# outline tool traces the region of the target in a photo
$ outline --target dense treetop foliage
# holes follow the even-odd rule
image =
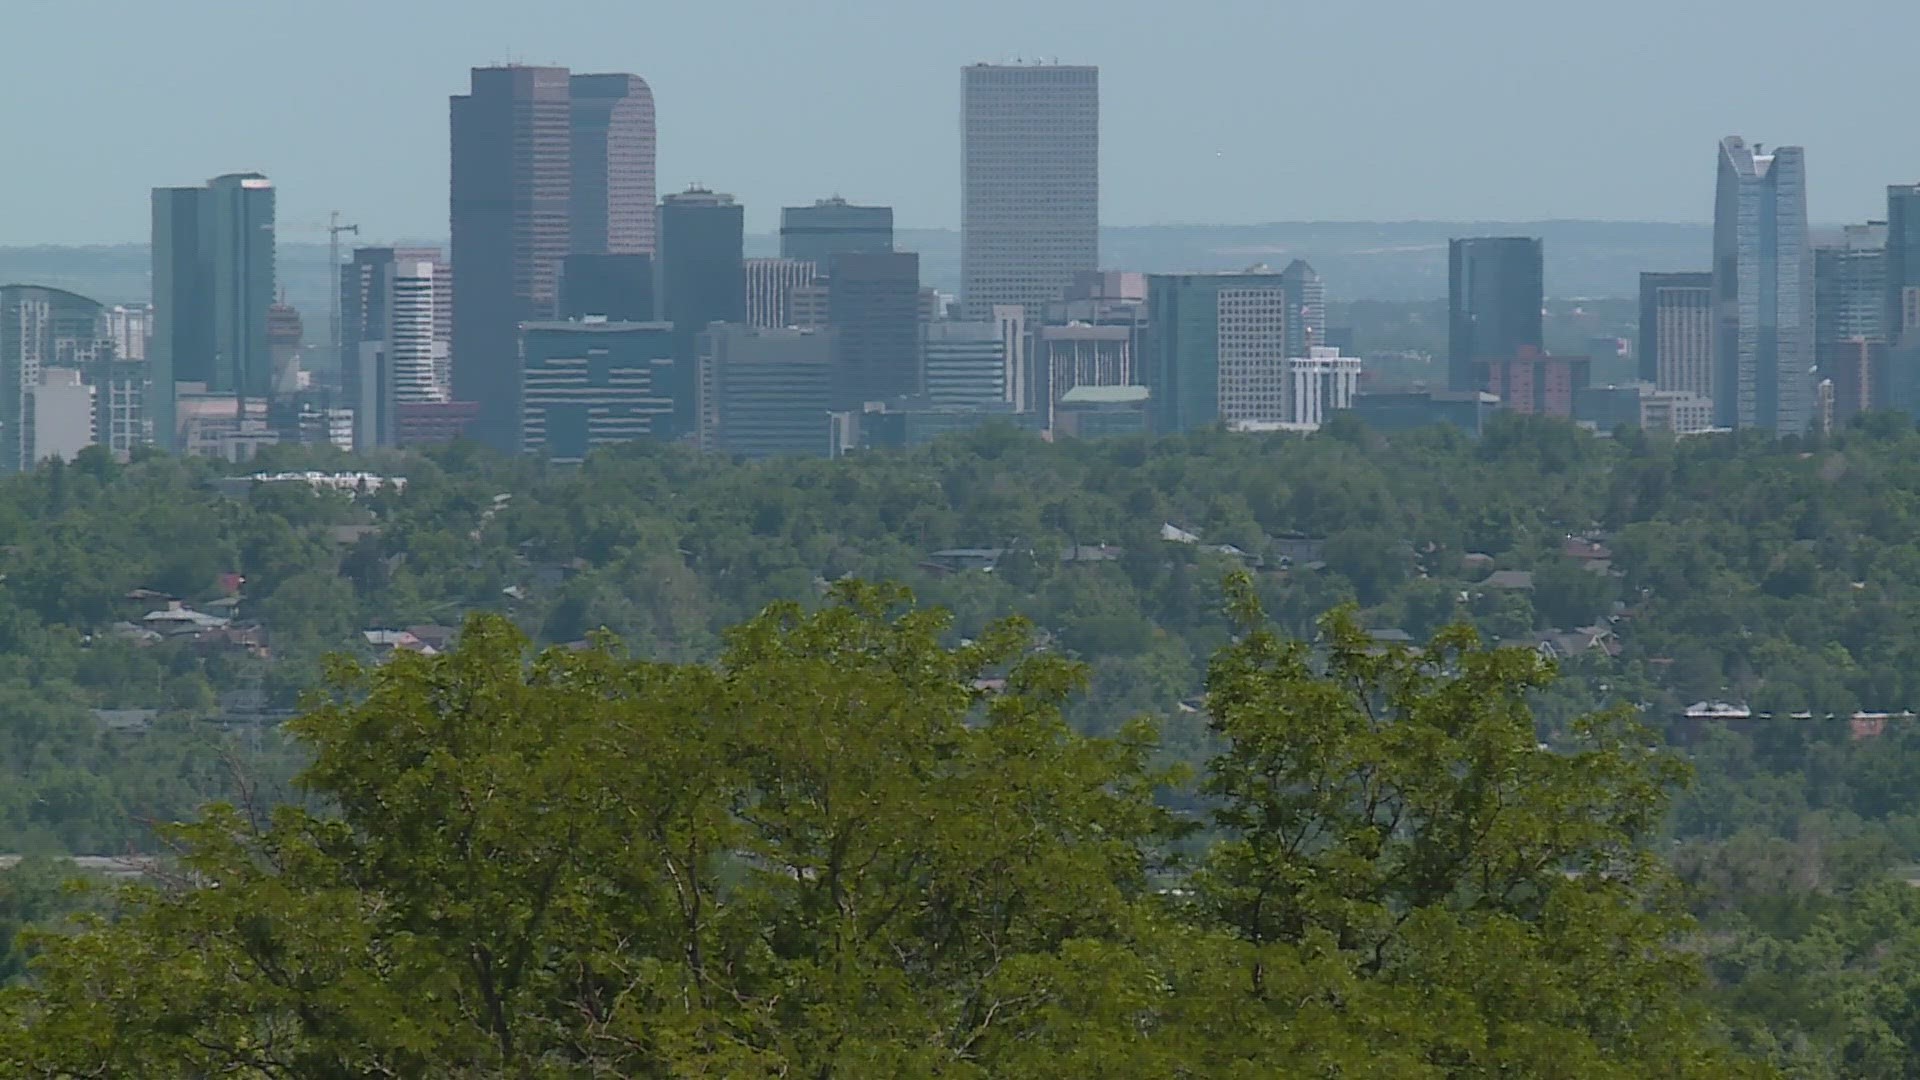
[[[120,916],[40,939],[33,981],[0,998],[0,1067],[7,1075],[196,1077],[477,1076],[1150,1077],[1227,1075],[1721,1077],[1750,1072],[1688,994],[1698,963],[1673,938],[1686,922],[1665,900],[1669,875],[1642,847],[1664,801],[1668,766],[1623,717],[1590,719],[1566,754],[1539,751],[1523,695],[1547,674],[1533,652],[1484,650],[1467,630],[1449,632],[1424,654],[1380,650],[1346,617],[1329,619],[1323,659],[1267,630],[1246,587],[1244,636],[1214,661],[1206,703],[1222,748],[1205,770],[1219,840],[1167,889],[1176,820],[1153,803],[1148,728],[1134,725],[1112,740],[1074,735],[1059,708],[1082,672],[1010,622],[961,647],[942,646],[948,619],[889,591],[848,585],[815,614],[779,604],[730,635],[714,666],[628,659],[613,641],[526,658],[524,639],[499,617],[476,616],[452,653],[335,670],[332,697],[293,724],[314,757],[301,779],[337,816],[280,807],[267,822],[228,807],[174,830],[187,876],[130,892]]]
[[[1706,960],[1695,1001],[1716,1007],[1734,1044],[1797,1077],[1896,1077],[1920,1045],[1920,1011],[1904,1006],[1916,912],[1905,881],[1920,877],[1920,739],[1911,720],[1848,717],[1920,708],[1920,440],[1901,419],[1877,417],[1825,439],[1597,437],[1551,421],[1507,416],[1479,441],[1443,429],[1385,437],[1342,420],[1313,438],[1198,433],[1180,438],[1047,443],[1009,431],[986,431],[911,452],[822,461],[738,462],[640,443],[565,468],[490,456],[471,447],[357,460],[282,449],[251,468],[361,469],[409,479],[405,492],[328,493],[284,482],[229,496],[210,483],[237,467],[162,457],[120,465],[94,453],[0,483],[0,854],[46,855],[157,850],[154,822],[187,821],[209,800],[263,808],[299,802],[329,821],[338,793],[288,784],[322,747],[282,731],[336,651],[377,666],[401,629],[445,645],[469,613],[491,613],[535,645],[585,646],[602,627],[618,635],[626,655],[662,665],[709,665],[726,656],[728,631],[778,602],[817,612],[841,580],[900,581],[948,617],[931,636],[941,650],[987,641],[1003,616],[1024,616],[1043,655],[1081,665],[1085,687],[1047,700],[1074,733],[1136,748],[1156,806],[1195,831],[1140,842],[1178,862],[1139,870],[1156,890],[1230,856],[1236,826],[1216,816],[1235,790],[1210,767],[1235,748],[1231,714],[1205,700],[1208,664],[1236,639],[1221,580],[1243,570],[1279,638],[1316,643],[1315,672],[1331,648],[1316,620],[1342,604],[1372,646],[1425,642],[1454,623],[1554,659],[1558,680],[1520,679],[1535,741],[1564,757],[1588,734],[1582,718],[1624,707],[1695,777],[1647,827],[1698,929],[1669,928]],[[0,878],[0,933],[61,906],[33,862]],[[146,619],[170,598],[230,621],[215,632],[154,633]],[[1389,871],[1341,864],[1342,885],[1389,907],[1404,902]],[[1728,701],[1757,715],[1733,722],[1682,719],[1694,701]],[[1355,792],[1335,786],[1295,813],[1330,814]],[[1367,923],[1357,907],[1332,935],[1356,950]],[[1669,918],[1675,895],[1658,888],[1643,917]],[[1304,903],[1287,924],[1306,941],[1316,905]],[[1134,742],[1127,724],[1144,716],[1153,738]],[[20,956],[0,950],[0,972],[15,972]]]

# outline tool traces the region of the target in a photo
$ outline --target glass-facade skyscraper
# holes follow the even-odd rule
[[[1920,335],[1920,184],[1889,185],[1883,274],[1885,294],[1884,325],[1886,336],[1891,343],[1920,345],[1920,341],[1907,342],[1908,335]]]
[[[270,180],[256,173],[222,175],[209,182],[201,228],[210,275],[214,361],[208,382],[211,392],[230,393],[249,400],[266,400],[272,393],[273,367],[268,338],[268,312],[277,300],[275,265],[275,193]]]
[[[1817,245],[1814,250],[1815,284],[1815,345],[1859,339],[1875,342],[1886,342],[1885,301],[1886,226],[1882,222],[1846,226],[1839,242]]]
[[[1814,259],[1808,237],[1805,162],[1802,147],[1779,147],[1771,155],[1733,135],[1720,142],[1713,248],[1715,424],[1725,427],[1755,427],[1784,434],[1805,432],[1814,418]]]
[[[147,401],[156,442],[169,448],[175,443],[175,382],[201,383],[213,394],[231,394],[245,400],[264,400],[271,395],[273,370],[268,340],[268,311],[276,301],[275,194],[271,181],[256,172],[221,175],[201,187],[159,188],[152,190],[152,265],[154,328],[150,358],[152,387]]]
[[[1153,275],[1147,279],[1148,324],[1146,357],[1141,367],[1151,394],[1149,407],[1155,432],[1179,433],[1214,424],[1278,422],[1284,419],[1289,301],[1282,273],[1251,271],[1246,273]]]
[[[1476,391],[1484,388],[1483,370],[1488,363],[1543,353],[1544,266],[1542,240],[1522,237],[1484,237],[1451,240],[1449,247],[1449,334],[1448,389],[1459,392]]]
[[[830,273],[833,256],[841,254],[881,254],[891,252],[894,246],[893,211],[891,207],[854,205],[841,198],[835,197],[818,201],[810,206],[782,208],[780,231],[781,258],[813,263],[821,274]]]

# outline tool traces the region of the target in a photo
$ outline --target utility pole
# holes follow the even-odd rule
[[[340,234],[346,233],[359,234],[359,227],[355,224],[340,225],[340,211],[331,211],[327,228],[329,235],[329,291],[331,300],[330,307],[330,342],[336,356],[336,373],[345,374],[347,362],[342,341],[341,284],[339,273],[340,264],[338,254]]]

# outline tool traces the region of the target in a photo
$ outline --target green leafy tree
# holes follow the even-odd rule
[[[1074,738],[1060,720],[1059,703],[1079,677],[1070,664],[1025,653],[1025,631],[1010,623],[965,649],[942,648],[943,616],[899,609],[901,593],[852,587],[816,616],[780,605],[737,631],[717,668],[623,661],[611,648],[525,659],[525,641],[499,618],[475,618],[452,654],[335,671],[344,698],[298,721],[316,756],[304,781],[339,809],[325,818],[283,806],[264,827],[230,807],[175,830],[191,880],[132,892],[124,920],[48,940],[35,989],[5,1004],[0,1073],[72,1075],[104,1070],[149,1076],[546,1075],[931,1075],[975,1061],[995,1035],[1031,1010],[1019,981],[1064,977],[1068,944],[1122,941],[1139,921],[1148,861],[1140,842],[1161,828],[1138,734],[1114,743]],[[974,688],[988,671],[1005,672],[1003,692]]]
[[[1303,999],[1328,1007],[1342,990],[1315,987],[1317,965],[1401,1005],[1422,1001],[1419,1014],[1386,1009],[1370,1040],[1402,1075],[1726,1076],[1735,1065],[1699,1035],[1699,1013],[1685,995],[1698,976],[1694,963],[1669,944],[1685,926],[1665,870],[1644,844],[1658,826],[1681,765],[1648,749],[1648,735],[1620,713],[1590,716],[1577,727],[1578,749],[1556,754],[1539,749],[1526,695],[1548,683],[1552,671],[1530,650],[1484,648],[1466,628],[1446,629],[1421,653],[1377,649],[1347,611],[1323,621],[1320,651],[1272,632],[1244,579],[1233,591],[1242,637],[1216,659],[1209,677],[1208,710],[1227,749],[1211,764],[1206,784],[1222,834],[1199,879],[1201,905],[1240,945],[1235,966],[1249,1004],[1284,1018]]]

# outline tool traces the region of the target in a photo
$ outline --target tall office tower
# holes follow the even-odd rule
[[[1538,238],[1492,237],[1452,240],[1449,246],[1449,343],[1448,388],[1453,391],[1483,390],[1486,363],[1544,352],[1543,335],[1544,276],[1542,243]]]
[[[779,328],[795,325],[793,300],[795,291],[812,285],[818,277],[817,264],[811,261],[784,257],[749,259],[744,263],[746,283],[745,325],[760,328]]]
[[[830,273],[832,257],[841,254],[874,254],[892,252],[894,244],[892,207],[854,205],[837,196],[817,201],[811,206],[782,208],[780,231],[781,258],[814,263],[821,274]]]
[[[1152,394],[1153,430],[1167,433],[1183,432],[1215,423],[1240,424],[1279,423],[1285,418],[1287,296],[1281,275],[1263,270],[1222,274],[1153,275],[1148,278],[1149,349],[1144,371]]]
[[[843,254],[837,257],[828,284],[828,323],[837,332],[837,353],[835,361],[835,408],[857,408],[863,403],[919,394],[921,386],[918,255],[913,253]]]
[[[1859,339],[1875,342],[1886,341],[1886,257],[1887,225],[1881,221],[1846,226],[1839,241],[1814,246],[1814,339],[1817,348],[1821,344]]]
[[[593,448],[670,434],[676,403],[667,388],[675,381],[669,376],[674,365],[674,328],[663,322],[625,323],[592,320],[530,323],[522,328],[523,381],[522,450],[562,462],[580,462]]]
[[[1875,407],[1897,409],[1920,415],[1920,184],[1890,185],[1887,190],[1887,241],[1885,250],[1883,324],[1888,346],[1884,351],[1878,385],[1883,395],[1876,400]]]
[[[659,207],[660,237],[657,307],[664,320],[674,323],[677,331],[691,335],[713,322],[742,323],[745,318],[743,208],[731,196],[696,187],[685,192],[667,195]]]
[[[94,300],[61,289],[27,285],[0,285],[0,472],[15,472],[31,468],[41,455],[35,455],[30,402],[34,389],[42,384],[41,373],[56,366],[69,367],[91,358],[104,330],[102,306]]]
[[[341,375],[344,402],[355,410],[354,445],[361,449],[399,444],[396,420],[399,403],[444,402],[453,397],[448,363],[451,327],[451,269],[436,247],[372,247],[356,249],[341,270],[342,353],[346,366]]]
[[[558,314],[563,320],[599,316],[612,321],[645,322],[654,319],[654,259],[646,254],[575,254],[564,259],[559,291]]]
[[[1010,401],[1015,380],[1009,368],[1007,344],[999,322],[944,321],[923,326],[923,361],[926,399],[937,408],[986,406]]]
[[[1908,335],[1920,334],[1920,184],[1889,185],[1884,271],[1886,293],[1884,323],[1887,340],[1894,345],[1908,344]]]
[[[830,455],[829,420],[832,390],[833,332],[824,329],[758,328],[721,323],[703,333],[700,378],[701,395],[699,445],[704,450],[751,458]]]
[[[160,188],[153,191],[152,267],[154,296],[153,407],[157,438],[172,445],[173,384],[177,381],[203,383],[213,394],[263,402],[271,393],[273,372],[268,334],[268,311],[275,301],[275,194],[270,180],[256,173],[222,175],[197,188]]]
[[[208,383],[213,354],[210,292],[202,260],[201,227],[204,205],[204,188],[157,188],[152,190],[151,266],[153,321],[149,355],[151,378],[147,406],[157,445],[171,450],[177,446],[175,382]]]
[[[655,251],[656,231],[655,188],[656,132],[653,96],[645,79],[629,74],[583,74],[570,76],[571,158],[569,211],[570,253],[650,255]]]
[[[1784,434],[1805,432],[1813,421],[1814,309],[1813,260],[1808,238],[1804,152],[1798,147],[1782,147],[1767,155],[1738,137],[1727,137],[1719,145],[1714,238],[1714,400],[1719,427],[1756,427]]]
[[[962,236],[962,305],[965,319],[987,320],[994,305],[1021,304],[1037,313],[1062,294],[1078,273],[1098,268],[1099,182],[1098,68],[1087,66],[976,64],[962,70],[963,177]]]
[[[1638,351],[1639,377],[1662,390],[1688,392],[1710,399],[1712,388],[1712,274],[1708,272],[1645,272],[1640,275]]]
[[[675,433],[687,434],[696,428],[698,336],[711,323],[745,323],[744,208],[730,195],[695,187],[665,197],[659,208],[659,248],[657,260],[656,317],[674,325],[676,368],[672,371]]]
[[[1310,264],[1300,259],[1294,259],[1281,273],[1282,282],[1287,294],[1288,304],[1287,350],[1289,358],[1311,356],[1309,350],[1321,344],[1326,325],[1326,307],[1324,282]]]
[[[113,343],[115,356],[122,360],[144,361],[147,357],[148,341],[151,335],[153,310],[150,304],[114,305],[104,311],[106,339]]]
[[[450,397],[438,374],[438,361],[447,346],[435,336],[436,292],[436,264],[430,260],[398,261],[389,280],[391,292],[388,307],[388,344],[392,400],[397,404],[444,402]]]
[[[256,173],[222,175],[207,183],[206,206],[201,219],[204,257],[210,270],[213,360],[207,387],[217,393],[231,393],[242,400],[264,400],[271,396],[273,376],[272,347],[269,338],[269,313],[278,296],[275,273],[275,193],[270,180]]]
[[[521,323],[551,317],[556,303],[559,270],[570,244],[572,86],[567,68],[505,66],[472,69],[470,93],[450,98],[450,217],[454,305],[452,337],[454,396],[480,406],[470,433],[490,446],[510,452],[520,444],[518,327]]]

